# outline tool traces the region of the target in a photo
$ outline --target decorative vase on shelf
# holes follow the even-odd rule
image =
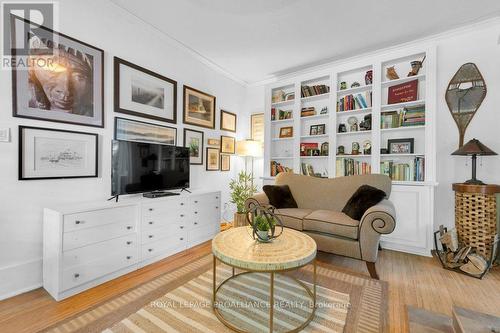
[[[233,227],[239,227],[246,226],[247,222],[246,221],[246,215],[245,213],[241,213],[235,212],[234,215]]]

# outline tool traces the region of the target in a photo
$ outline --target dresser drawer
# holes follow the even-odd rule
[[[200,205],[217,204],[220,200],[220,194],[216,193],[217,194],[213,193],[209,194],[206,194],[193,196],[189,198],[189,204],[191,209],[197,209],[195,208],[202,206]]]
[[[92,262],[68,268],[62,271],[62,289],[65,290],[75,287],[79,285],[101,277],[126,267],[138,263],[137,253],[137,249],[131,249],[127,252],[105,256]]]
[[[135,233],[136,231],[136,226],[135,222],[118,222],[118,223],[103,225],[102,226],[69,232],[63,234],[63,251],[66,251],[92,244]]]
[[[173,225],[181,225],[188,226],[189,217],[188,213],[180,212],[170,212],[172,213],[161,215],[156,213],[154,216],[144,217],[142,220],[142,230],[149,230],[158,228],[163,227],[167,227]]]
[[[119,222],[134,222],[137,218],[137,206],[127,206],[125,207],[121,207],[91,211],[66,215],[64,217],[64,232],[69,232],[97,226]]]
[[[163,200],[156,202],[147,202],[142,205],[142,217],[148,218],[160,215],[170,214],[177,213],[181,213],[187,210],[188,203],[186,199],[177,199]]]
[[[62,257],[62,264],[64,269],[74,266],[92,262],[104,254],[109,254],[130,253],[130,251],[134,251],[137,257],[138,251],[138,247],[137,234],[132,234],[106,241],[94,244],[68,251],[63,252]]]
[[[142,232],[141,240],[141,244],[146,244],[154,242],[161,239],[177,237],[186,239],[185,236],[187,228],[183,225],[174,224],[166,227],[158,228],[145,231]]]
[[[166,254],[168,252],[173,254],[181,251],[186,249],[187,239],[187,232],[183,232],[177,234],[174,236],[158,240],[151,243],[145,244],[141,247],[141,261],[158,255]]]
[[[192,226],[200,225],[204,225],[208,223],[220,223],[220,207],[218,203],[212,203],[210,204],[205,204],[201,205],[196,209],[191,212],[191,222]]]

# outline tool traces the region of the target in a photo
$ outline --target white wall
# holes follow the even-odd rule
[[[12,136],[11,143],[0,143],[0,275],[0,299],[24,290],[28,290],[41,285],[42,229],[42,208],[50,205],[83,201],[103,200],[110,196],[110,144],[113,134],[113,116],[140,119],[120,114],[114,114],[112,97],[113,79],[113,56],[117,56],[178,81],[178,114],[177,135],[178,145],[183,145],[182,105],[182,88],[184,84],[217,96],[217,112],[216,127],[219,127],[219,108],[243,114],[245,87],[204,64],[191,53],[155,30],[108,1],[96,0],[65,0],[60,2],[60,14],[59,31],[105,50],[105,129],[100,129],[42,121],[37,121],[12,117],[11,72],[0,72],[0,127],[10,127]],[[18,181],[18,125],[25,125],[73,130],[99,134],[100,145],[99,156],[99,178],[58,180],[42,180]],[[231,172],[205,172],[205,166],[191,166],[191,186],[223,191],[223,203],[228,201],[228,181],[241,166],[239,158],[232,157]],[[205,132],[205,137],[220,137],[220,131],[195,128]],[[247,124],[239,119],[239,128],[245,132]]]

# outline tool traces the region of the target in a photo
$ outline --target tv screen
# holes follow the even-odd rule
[[[117,195],[176,189],[189,187],[189,172],[190,168],[189,157],[189,148],[166,145],[116,140],[112,141],[112,195]]]

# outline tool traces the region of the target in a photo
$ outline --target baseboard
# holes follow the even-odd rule
[[[407,253],[423,256],[430,257],[432,257],[431,251],[429,249],[425,249],[406,245],[402,245],[391,242],[384,241],[380,241],[381,247],[384,249],[392,250]]]
[[[0,300],[2,300],[27,292],[38,288],[42,286],[42,258],[32,260],[0,268],[0,276],[2,276],[0,284]]]

